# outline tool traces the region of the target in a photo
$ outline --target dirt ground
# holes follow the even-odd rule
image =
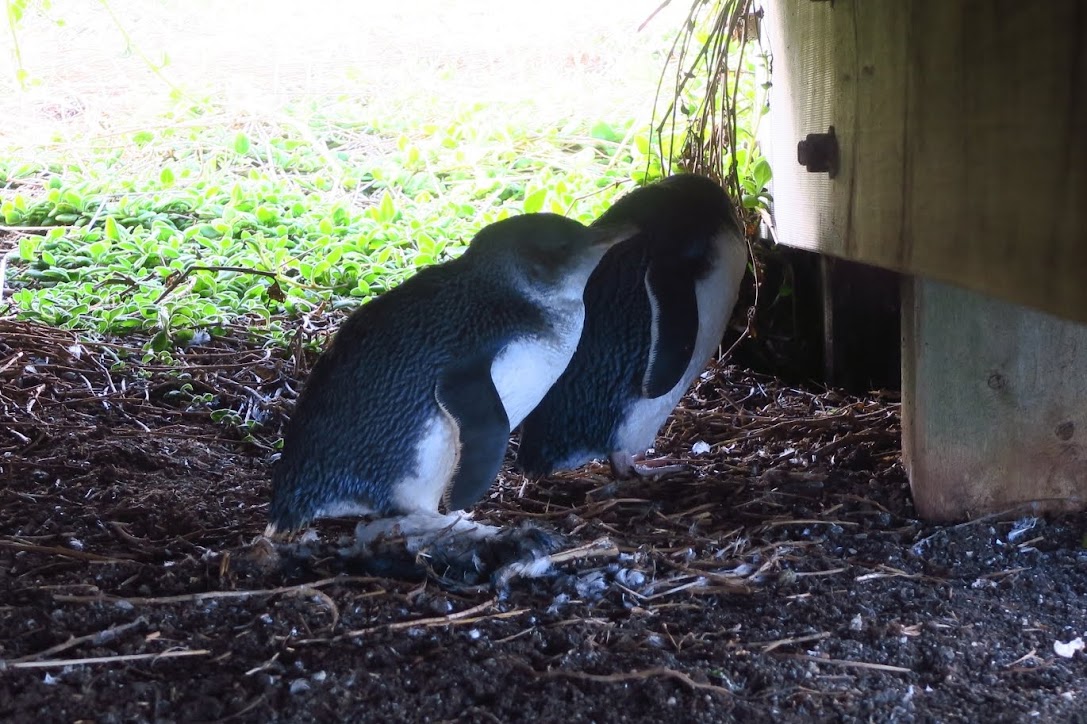
[[[515,579],[497,596],[489,584],[450,586],[433,567],[398,580],[350,570],[334,553],[291,567],[259,565],[253,543],[265,526],[271,451],[297,387],[294,362],[238,340],[217,340],[178,354],[174,370],[144,362],[122,346],[0,320],[0,719],[8,721],[479,721],[1070,721],[1087,721],[1087,655],[1054,649],[1087,634],[1087,517],[1042,519],[1020,512],[941,528],[916,521],[899,455],[898,404],[892,395],[857,397],[793,386],[728,365],[710,370],[668,425],[658,452],[686,459],[692,471],[668,480],[613,484],[602,465],[533,484],[508,471],[478,512],[486,521],[513,526],[526,521],[567,536],[552,571],[537,579]],[[224,408],[264,423],[249,439],[211,414]],[[333,520],[317,527],[327,553],[352,524]]]

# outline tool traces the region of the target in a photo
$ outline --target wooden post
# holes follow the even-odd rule
[[[939,282],[907,277],[903,284],[903,451],[918,512],[925,518],[942,521],[962,520],[1031,503],[1021,513],[1081,509],[1087,501],[1087,326]]]
[[[902,335],[904,453],[919,513],[935,520],[958,520],[1034,501],[1036,510],[1087,508],[1087,274],[1087,1],[964,0],[768,0],[764,25],[774,59],[769,121],[763,142],[772,166],[776,239],[784,244],[900,272],[906,277]],[[857,331],[835,317],[830,332],[834,342]],[[837,149],[837,164],[816,164],[828,147]]]

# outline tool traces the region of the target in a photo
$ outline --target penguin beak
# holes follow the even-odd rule
[[[595,237],[590,243],[594,246],[601,246],[607,249],[632,237],[638,234],[640,230],[638,227],[632,224],[619,224],[610,226],[596,227],[591,228]]]

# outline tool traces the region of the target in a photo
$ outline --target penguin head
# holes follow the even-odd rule
[[[611,246],[636,234],[638,229],[630,224],[596,225],[590,227],[557,214],[534,213],[512,217],[487,226],[474,237],[464,256],[493,259],[535,291],[546,295],[581,299],[588,278],[606,252]]]
[[[706,177],[688,173],[679,173],[634,190],[621,198],[593,224],[613,227],[618,222],[634,223],[639,227],[657,259],[669,265],[691,265],[700,266],[708,262],[714,251],[713,237],[724,229],[738,227],[739,223],[726,192],[718,183]]]

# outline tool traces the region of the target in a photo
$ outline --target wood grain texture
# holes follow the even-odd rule
[[[1072,0],[1024,3],[1019,0],[836,0],[832,3],[806,0],[769,0],[765,24],[774,58],[769,134],[764,143],[774,169],[774,214],[779,242],[947,282],[1078,320],[1087,322],[1087,2]],[[796,141],[834,125],[840,147],[840,171],[834,179],[806,172],[796,161]]]
[[[938,282],[907,278],[903,288],[903,457],[910,476],[915,504],[922,517],[940,521],[959,521],[1024,505],[1017,515],[1046,511],[1084,509],[1087,504],[1087,326]]]

